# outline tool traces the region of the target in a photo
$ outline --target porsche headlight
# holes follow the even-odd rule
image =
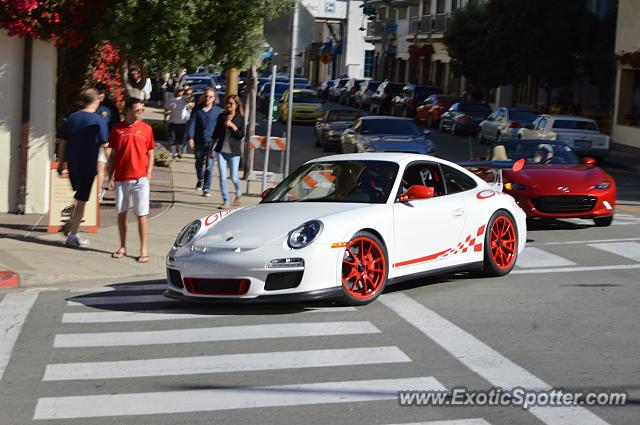
[[[604,190],[609,188],[611,184],[610,183],[609,181],[604,181],[600,183],[593,186],[594,189],[599,189]]]
[[[323,226],[322,221],[314,220],[306,223],[295,229],[289,233],[288,244],[290,248],[297,249],[302,248],[308,245],[316,239],[318,235],[322,232]]]
[[[191,241],[199,231],[202,223],[198,220],[196,220],[184,227],[179,234],[174,244],[177,247],[181,247],[185,245]]]

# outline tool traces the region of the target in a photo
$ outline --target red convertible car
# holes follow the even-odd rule
[[[613,178],[595,164],[595,159],[585,157],[580,161],[570,147],[564,143],[535,140],[514,140],[495,143],[490,149],[490,159],[494,161],[515,161],[522,158],[526,161],[523,169],[518,174],[508,170],[503,171],[504,191],[514,197],[519,205],[526,213],[528,217],[551,218],[575,218],[594,219],[596,226],[609,226],[613,220],[616,196],[616,186]]]

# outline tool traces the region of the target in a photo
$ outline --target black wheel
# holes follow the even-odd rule
[[[355,234],[345,248],[341,267],[342,285],[342,294],[341,301],[348,305],[365,305],[370,303],[381,295],[386,285],[389,265],[386,247],[376,236],[368,232],[363,231]]]
[[[613,220],[613,216],[609,216],[607,217],[599,217],[594,219],[595,225],[598,227],[606,227],[611,225]]]
[[[518,248],[518,233],[515,220],[510,213],[505,210],[498,210],[492,216],[487,225],[484,240],[484,251],[483,274],[489,277],[502,276],[508,274],[513,268],[517,260]]]

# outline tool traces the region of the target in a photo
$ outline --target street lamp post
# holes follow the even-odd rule
[[[284,177],[288,176],[289,172],[290,154],[290,149],[292,142],[292,125],[293,103],[293,96],[295,72],[295,64],[297,47],[298,29],[298,22],[299,0],[294,0],[294,8],[292,20],[292,32],[291,45],[289,89],[288,102],[286,147],[285,148],[285,162]]]

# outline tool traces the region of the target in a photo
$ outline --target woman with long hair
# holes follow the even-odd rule
[[[231,95],[226,98],[224,112],[219,115],[216,124],[210,156],[213,158],[213,151],[217,152],[219,171],[220,187],[223,198],[223,203],[217,207],[220,209],[225,209],[230,207],[229,200],[229,193],[227,185],[227,163],[229,166],[231,178],[236,190],[236,195],[232,205],[240,207],[242,194],[238,173],[242,149],[242,141],[244,137],[244,112],[241,100],[237,95]]]

